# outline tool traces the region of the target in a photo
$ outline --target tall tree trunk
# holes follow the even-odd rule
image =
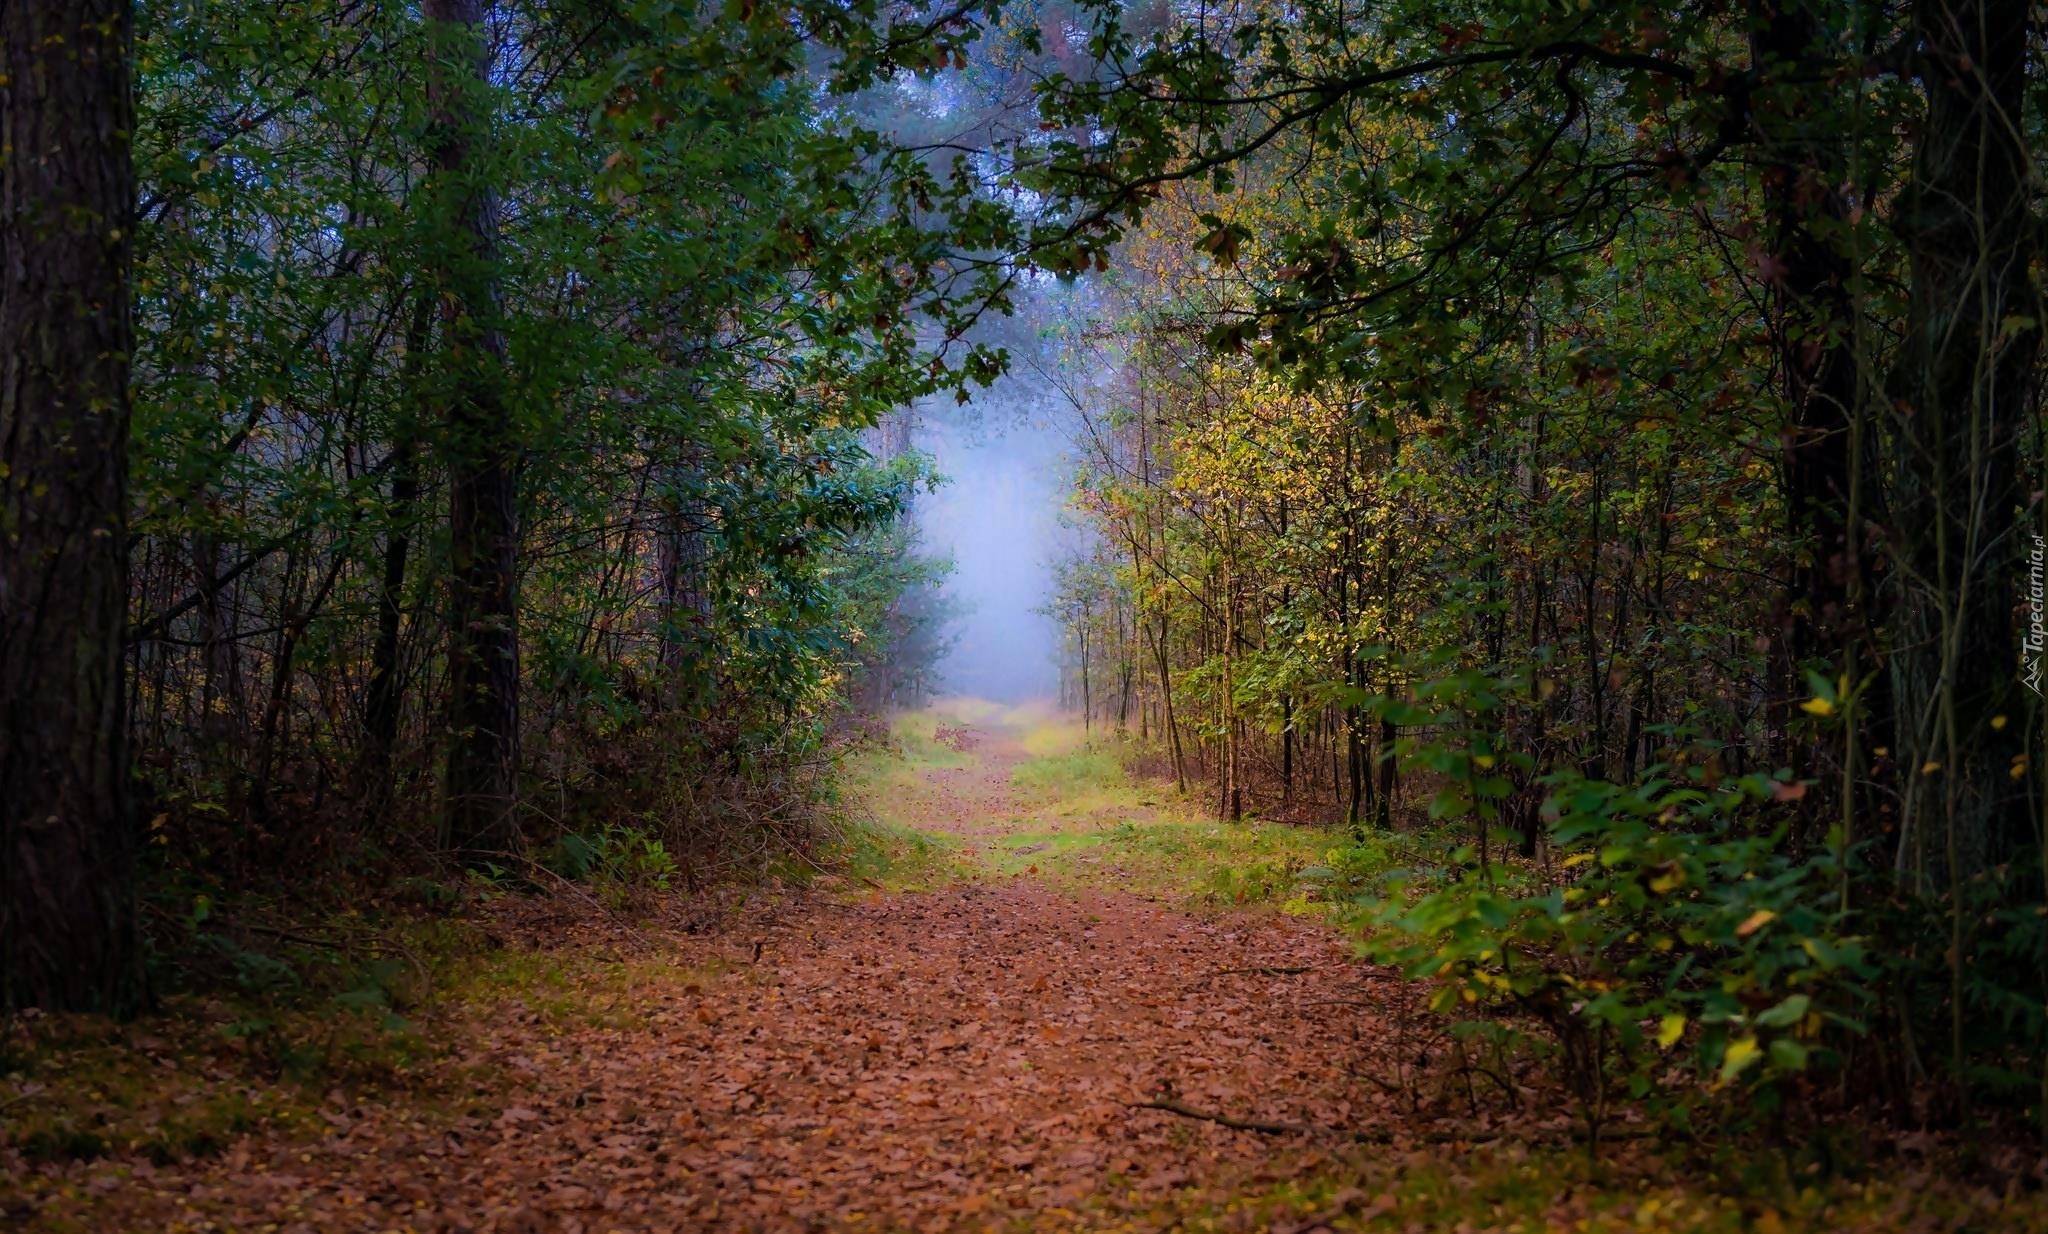
[[[436,169],[436,266],[442,285],[449,464],[451,577],[449,629],[451,741],[447,767],[445,844],[470,859],[517,843],[516,778],[518,764],[519,682],[517,611],[517,435],[512,423],[500,289],[497,204],[487,152],[490,55],[485,35],[486,0],[424,0],[433,45],[428,88],[432,121],[431,156]]]
[[[135,839],[129,805],[123,647],[127,584],[126,484],[133,326],[130,304],[134,186],[129,65],[134,13],[128,0],[6,0],[0,14],[0,353],[0,1010],[24,1007],[128,1013],[144,1000],[133,881]]]
[[[431,341],[433,298],[421,295],[406,329],[401,391],[406,411],[394,427],[390,468],[392,473],[383,564],[377,599],[378,623],[364,715],[363,807],[372,821],[389,803],[393,787],[393,765],[402,700],[400,673],[404,590],[419,495],[419,438],[422,385]]]
[[[1872,489],[1862,455],[1862,414],[1850,256],[1830,235],[1840,235],[1851,210],[1840,151],[1840,116],[1831,108],[1815,107],[1810,83],[1835,53],[1813,0],[1752,0],[1751,54],[1762,84],[1750,97],[1750,120],[1760,152],[1770,261],[1757,263],[1773,272],[1771,327],[1787,406],[1779,467],[1790,531],[1800,546],[1786,574],[1779,635],[1771,648],[1769,727],[1785,733],[1790,765],[1801,775],[1817,772],[1824,750],[1788,738],[1796,699],[1805,695],[1803,668],[1824,660],[1828,677],[1853,673],[1852,644],[1860,636],[1867,564],[1851,529],[1852,506],[1868,506]],[[1817,798],[1814,816],[1831,812]]]
[[[1903,746],[1908,818],[1924,839],[1909,839],[1947,889],[2011,857],[2032,842],[2025,778],[2011,775],[2023,750],[2026,704],[2018,676],[2021,641],[2014,622],[2022,492],[2016,464],[2031,410],[2040,310],[2028,277],[2033,245],[2022,106],[2029,10],[2028,0],[1919,0],[1912,33],[1928,107],[1898,225],[1910,250],[1911,306],[1894,387],[1897,500],[1890,531],[1901,575],[1899,605],[1891,634],[1899,742]]]

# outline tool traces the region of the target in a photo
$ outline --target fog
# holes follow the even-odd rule
[[[949,399],[924,403],[914,442],[933,457],[948,483],[918,502],[917,515],[926,548],[955,562],[946,590],[958,611],[950,629],[955,643],[938,667],[944,691],[1010,703],[1051,697],[1057,693],[1059,625],[1038,611],[1052,599],[1054,563],[1064,555],[1078,533],[1062,519],[1072,472],[1065,403],[1026,365],[960,406]]]

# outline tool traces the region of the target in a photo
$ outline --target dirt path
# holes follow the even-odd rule
[[[797,897],[705,938],[678,937],[663,967],[614,991],[600,1027],[518,1003],[475,1029],[466,1065],[474,1075],[516,1074],[517,1084],[449,1117],[330,1101],[328,1134],[312,1143],[246,1140],[211,1162],[80,1170],[77,1191],[109,1229],[583,1232],[1165,1228],[1186,1210],[1210,1210],[1247,1180],[1266,1186],[1325,1160],[1313,1137],[1237,1130],[1136,1104],[1163,1099],[1248,1120],[1361,1128],[1398,1117],[1392,1100],[1356,1073],[1384,1065],[1392,1040],[1379,1021],[1328,1000],[1402,1000],[1329,932],[1278,915],[1201,918],[1118,892],[1062,894],[1029,875],[920,893]],[[1008,772],[1024,755],[1008,735],[980,732],[977,766],[925,775],[915,815],[971,845],[997,843],[1013,829]]]
[[[519,941],[431,1007],[424,1038],[454,1051],[376,1081],[334,1088],[324,1103],[203,1157],[154,1166],[136,1141],[97,1160],[35,1167],[25,1189],[0,1186],[0,1227],[46,1234],[326,1234],[639,1234],[757,1232],[1177,1231],[1192,1234],[1472,1231],[1729,1234],[1768,1232],[2043,1228],[2001,1195],[1909,1165],[1888,1185],[1780,1188],[1737,1199],[1632,1136],[1594,1162],[1570,1142],[1570,1105],[1537,1077],[1455,1066],[1440,1023],[1419,1013],[1417,990],[1361,963],[1336,932],[1279,912],[1182,911],[1156,880],[1119,874],[1115,848],[1146,820],[1148,788],[1067,774],[1057,751],[1032,762],[1013,725],[960,736],[971,759],[926,742],[869,787],[888,823],[952,837],[979,876],[892,895],[841,877],[718,919],[631,924],[576,896],[501,899],[490,929]],[[200,1082],[165,1088],[139,1116],[169,1126],[185,1101],[267,1105],[288,1093],[253,1083],[251,1062],[130,1041],[154,1066],[196,1068]],[[1208,822],[1159,817],[1160,833],[1218,835]],[[3,1149],[0,1184],[21,1165],[19,1152]]]

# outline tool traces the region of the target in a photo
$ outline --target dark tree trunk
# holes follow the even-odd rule
[[[701,663],[711,616],[709,581],[706,569],[710,554],[704,531],[709,521],[699,494],[703,488],[701,474],[694,462],[689,467],[676,469],[658,498],[662,510],[658,542],[661,597],[660,695],[666,706],[698,707],[709,701],[697,694],[708,680]],[[870,678],[871,708],[880,711],[893,691],[889,663],[877,663]]]
[[[1801,545],[1786,573],[1779,634],[1771,648],[1769,726],[1784,735],[1788,760],[1798,775],[1817,774],[1832,742],[1794,742],[1789,734],[1797,700],[1807,694],[1803,669],[1818,662],[1829,679],[1868,671],[1857,663],[1856,644],[1864,637],[1870,587],[1867,541],[1852,525],[1873,519],[1875,488],[1863,441],[1858,346],[1851,292],[1855,270],[1839,239],[1850,213],[1837,110],[1814,104],[1812,81],[1835,52],[1812,0],[1755,0],[1752,59],[1762,78],[1749,103],[1762,172],[1773,278],[1771,323],[1787,407],[1779,471],[1791,533]],[[1811,817],[1843,815],[1839,778],[1823,778]],[[1855,718],[1866,733],[1885,726],[1871,708],[1883,694],[1865,690]]]
[[[133,326],[129,302],[134,188],[129,60],[133,17],[128,0],[6,0],[0,14],[0,313],[0,1011],[23,1007],[129,1013],[144,1000],[133,883],[135,837],[129,810],[123,647],[126,592],[126,480]]]
[[[402,701],[400,663],[403,629],[403,595],[419,494],[418,399],[431,339],[433,301],[422,295],[407,328],[402,390],[408,410],[394,429],[391,460],[392,475],[383,568],[378,593],[378,624],[365,709],[364,807],[372,819],[390,802],[396,741]]]
[[[519,840],[516,813],[519,705],[517,602],[517,437],[512,423],[500,290],[497,203],[487,157],[489,66],[484,0],[425,0],[424,12],[433,34],[429,84],[437,225],[437,273],[442,281],[451,564],[449,636],[451,746],[447,763],[445,843],[467,858],[507,850]]]
[[[1391,805],[1397,782],[1396,747],[1398,734],[1395,723],[1382,718],[1380,725],[1378,757],[1380,761],[1380,773],[1377,806],[1377,823],[1381,830],[1390,830],[1392,824]]]
[[[2015,622],[2017,564],[2030,546],[2020,541],[2023,489],[2016,465],[2031,412],[2040,309],[2028,278],[2033,245],[2022,105],[2029,12],[2028,0],[1921,0],[1914,9],[1913,37],[1928,108],[1898,224],[1910,250],[1911,306],[1894,387],[1897,498],[1889,531],[1902,576],[1892,634],[1896,719],[1914,835],[1902,856],[1936,889],[2006,861],[2033,841],[2025,778],[2010,774],[2023,750],[2027,702],[2019,677],[2021,641]]]
[[[1157,665],[1162,694],[1163,721],[1169,739],[1177,791],[1184,794],[1187,790],[1183,750],[1174,707],[1168,651],[1168,622],[1163,612],[1160,617],[1155,645]]]

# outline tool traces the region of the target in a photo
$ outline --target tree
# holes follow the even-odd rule
[[[511,405],[499,266],[498,207],[487,151],[490,57],[485,28],[486,0],[427,0],[432,158],[439,175],[429,243],[437,253],[443,318],[445,429],[449,459],[451,575],[449,604],[450,746],[447,761],[445,843],[465,856],[504,850],[515,843],[519,732],[517,434]]]
[[[133,16],[128,0],[12,0],[0,13],[0,150],[7,152],[0,176],[0,1006],[131,1013],[144,999],[133,888],[134,828],[130,814],[126,695],[123,677],[127,536],[134,182],[129,74]]]
[[[2029,708],[2019,682],[2016,572],[2022,556],[2020,452],[2035,423],[2035,368],[2041,342],[2040,308],[2030,277],[2036,226],[2022,107],[2030,6],[2020,0],[1918,0],[1910,33],[1928,106],[1898,221],[1911,261],[1911,301],[1893,384],[1897,485],[1891,529],[1902,581],[1892,661],[1908,792],[1902,865],[1953,888],[2041,841],[2028,807],[2023,716]]]

